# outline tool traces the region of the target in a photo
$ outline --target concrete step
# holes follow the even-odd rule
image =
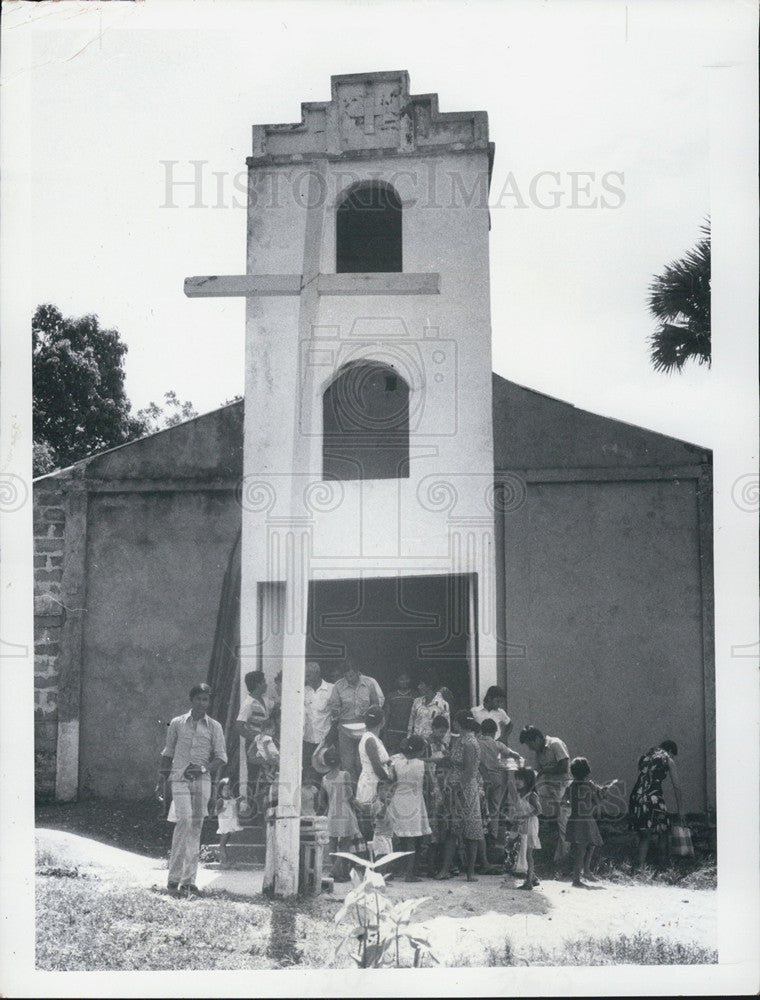
[[[236,867],[243,865],[263,867],[265,860],[265,844],[260,844],[230,843],[227,847],[227,853],[230,864]]]

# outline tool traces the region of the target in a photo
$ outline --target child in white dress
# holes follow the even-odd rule
[[[532,768],[522,767],[516,773],[516,787],[514,791],[510,788],[508,792],[512,799],[512,814],[516,820],[519,834],[525,838],[527,869],[526,881],[517,888],[530,891],[539,883],[534,871],[533,851],[541,848],[538,832],[539,828],[538,817],[541,811],[540,802],[535,788],[536,782],[536,773]]]
[[[388,810],[393,833],[400,841],[399,850],[410,852],[405,862],[406,882],[422,881],[415,873],[418,848],[423,837],[431,834],[423,793],[425,766],[421,758],[426,749],[426,741],[418,735],[411,735],[401,742],[401,753],[390,759],[396,781]]]
[[[328,816],[328,835],[330,842],[330,853],[343,852],[350,852],[354,841],[359,835],[359,828],[353,808],[353,791],[350,773],[339,769],[339,755],[336,748],[330,747],[324,751],[324,763],[330,767],[323,777],[319,797],[320,810]],[[334,880],[338,882],[349,881],[347,859],[334,858],[332,869]]]
[[[238,801],[233,795],[229,777],[225,777],[219,781],[216,808],[218,823],[218,832],[220,836],[219,853],[221,866],[227,866],[228,862],[227,846],[231,835],[244,829],[239,822]]]

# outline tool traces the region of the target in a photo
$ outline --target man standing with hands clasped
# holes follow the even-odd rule
[[[228,762],[222,726],[206,714],[210,703],[210,687],[206,684],[197,684],[190,690],[191,711],[175,718],[169,724],[166,745],[162,753],[160,773],[171,781],[172,794],[176,815],[176,824],[172,842],[167,887],[171,894],[187,896],[200,894],[195,883],[199,859],[201,834],[204,817],[208,814],[208,804],[211,793],[212,775]]]

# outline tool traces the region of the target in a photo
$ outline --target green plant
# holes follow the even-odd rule
[[[393,905],[386,894],[386,880],[378,869],[411,852],[394,852],[372,862],[349,853],[338,852],[332,856],[345,858],[364,869],[363,878],[354,867],[351,871],[352,886],[334,920],[336,924],[347,921],[356,923],[336,948],[336,953],[352,939],[357,941],[357,951],[350,955],[360,968],[376,968],[384,966],[401,967],[401,946],[404,941],[412,948],[412,967],[422,967],[426,955],[433,963],[438,961],[432,953],[429,942],[411,931],[409,924],[413,913],[431,897],[402,900]]]

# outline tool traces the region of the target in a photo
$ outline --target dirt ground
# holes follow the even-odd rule
[[[480,876],[478,882],[468,884],[462,877],[442,882],[429,881],[413,884],[391,882],[387,892],[393,900],[427,895],[432,898],[418,912],[434,951],[446,957],[446,964],[491,964],[489,954],[498,954],[508,938],[517,959],[536,946],[550,952],[561,949],[565,940],[633,935],[641,932],[707,948],[717,949],[717,893],[709,890],[686,890],[676,886],[618,885],[603,881],[590,890],[574,889],[569,882],[547,880],[530,893],[514,888],[522,881],[510,876]],[[325,895],[323,905],[328,913],[336,905]],[[346,885],[335,886],[335,897],[345,895]]]
[[[508,876],[480,876],[478,882],[469,884],[461,877],[442,882],[427,880],[413,884],[393,880],[387,888],[391,901],[423,896],[431,897],[419,911],[419,927],[444,965],[495,965],[508,942],[516,962],[536,948],[560,954],[566,941],[642,933],[712,950],[717,947],[717,892],[664,885],[624,885],[603,881],[587,891],[573,888],[569,882],[545,881],[532,892],[517,890],[518,880]],[[38,865],[74,866],[99,878],[123,884],[163,887],[166,877],[165,861],[126,851],[60,830],[37,830]],[[202,889],[262,903],[260,871],[224,871],[204,866],[197,881]],[[330,925],[350,885],[337,883],[333,893],[325,893],[310,905],[311,914],[321,913]]]

